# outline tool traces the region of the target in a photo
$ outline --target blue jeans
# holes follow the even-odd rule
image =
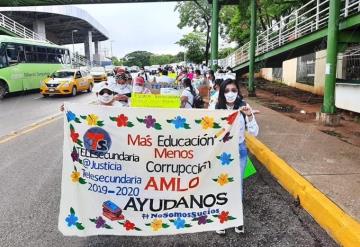
[[[246,145],[245,141],[239,144],[240,164],[240,175],[241,181],[240,179],[241,187],[241,194],[243,197],[243,178],[245,170],[245,169],[247,162],[247,158],[248,154]]]

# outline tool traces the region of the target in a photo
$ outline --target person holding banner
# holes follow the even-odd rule
[[[130,85],[127,84],[127,80],[129,79],[125,72],[121,71],[116,75],[115,80],[116,82],[112,85],[111,86],[116,95],[115,96],[114,98],[115,100],[120,102],[122,106],[126,107],[129,106],[129,100],[131,96],[132,89]]]
[[[145,79],[143,77],[139,76],[134,79],[133,92],[136,93],[147,94],[151,94],[151,93],[150,89],[146,88],[145,85]]]
[[[240,170],[241,172],[240,177],[242,178],[244,173],[248,155],[245,140],[245,131],[247,130],[252,136],[257,136],[259,131],[259,127],[255,119],[252,109],[249,104],[244,101],[240,91],[239,85],[236,81],[231,79],[228,79],[221,83],[218,100],[215,109],[234,110],[238,110],[242,114],[237,118],[240,123],[239,149],[240,159]],[[244,226],[240,226],[235,228],[235,232],[240,233],[244,232]],[[225,230],[218,230],[217,233],[221,235],[225,234]],[[240,193],[243,193],[243,184],[241,184]],[[241,183],[243,181],[241,178]]]

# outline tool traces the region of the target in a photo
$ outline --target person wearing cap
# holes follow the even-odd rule
[[[111,86],[106,82],[101,84],[93,91],[96,91],[97,101],[90,103],[95,105],[112,106],[124,106],[114,99],[114,92]],[[60,111],[64,111],[64,105],[63,103],[60,107]]]
[[[96,93],[96,94],[98,101],[93,104],[99,105],[112,106],[123,106],[119,102],[114,99],[114,92],[112,88],[108,83],[105,83],[101,85]]]
[[[111,85],[112,88],[115,94],[114,98],[115,100],[120,102],[123,106],[129,106],[129,99],[131,96],[132,89],[130,85],[128,84],[127,83],[128,77],[125,72],[120,71],[116,76],[115,79],[115,83]]]
[[[145,81],[143,77],[139,76],[135,78],[133,88],[133,92],[136,93],[147,94],[151,94],[151,93],[150,89],[146,88],[145,85]]]

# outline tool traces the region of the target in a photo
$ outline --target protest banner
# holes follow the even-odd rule
[[[133,93],[131,99],[131,107],[136,107],[157,108],[179,108],[180,104],[180,97],[175,95],[169,95],[149,94],[139,94]]]
[[[243,225],[243,218],[238,147],[239,131],[238,111],[216,110],[125,108],[65,103],[64,142],[61,199],[58,228],[65,235],[87,236],[94,235],[136,235],[141,236],[189,233],[218,230]]]

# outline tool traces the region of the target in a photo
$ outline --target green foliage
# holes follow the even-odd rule
[[[225,6],[221,9],[219,18],[223,28],[222,36],[230,41],[236,41],[240,47],[250,39],[250,0],[243,0],[239,2],[238,7],[230,6]],[[307,2],[306,0],[256,0],[257,4],[256,8],[257,14],[257,31],[260,32],[266,30],[267,27],[272,25],[272,21],[279,21],[281,16],[286,16],[293,12],[294,10]]]
[[[142,66],[146,66],[150,65],[150,59],[153,54],[149,52],[145,51],[135,51],[125,55],[123,59],[124,61],[123,65],[128,66],[137,66],[141,67]]]
[[[168,64],[177,63],[183,61],[183,54],[180,58],[178,55],[173,55],[167,54],[159,55],[153,54],[150,58],[150,64],[153,65],[164,65]]]
[[[230,48],[224,48],[219,50],[218,54],[218,58],[220,59],[225,58],[235,51],[237,49],[233,48],[229,47]]]
[[[184,1],[180,2],[179,1],[174,10],[179,12],[180,20],[178,27],[181,29],[185,27],[189,27],[193,29],[193,32],[200,32],[205,34],[205,40],[203,49],[203,60],[206,60],[207,65],[209,55],[210,43],[211,19],[211,7],[207,0],[198,0],[196,1]],[[198,57],[198,55],[195,56]]]
[[[203,33],[197,32],[191,32],[191,33],[184,35],[182,39],[181,39],[177,42],[176,43],[183,47],[185,47],[187,51],[186,50],[186,55],[187,61],[190,61],[198,64],[203,62],[202,61],[206,58],[205,56],[204,49],[206,41]]]
[[[123,60],[113,56],[111,59],[112,60],[112,64],[116,66],[122,66],[123,64]]]

